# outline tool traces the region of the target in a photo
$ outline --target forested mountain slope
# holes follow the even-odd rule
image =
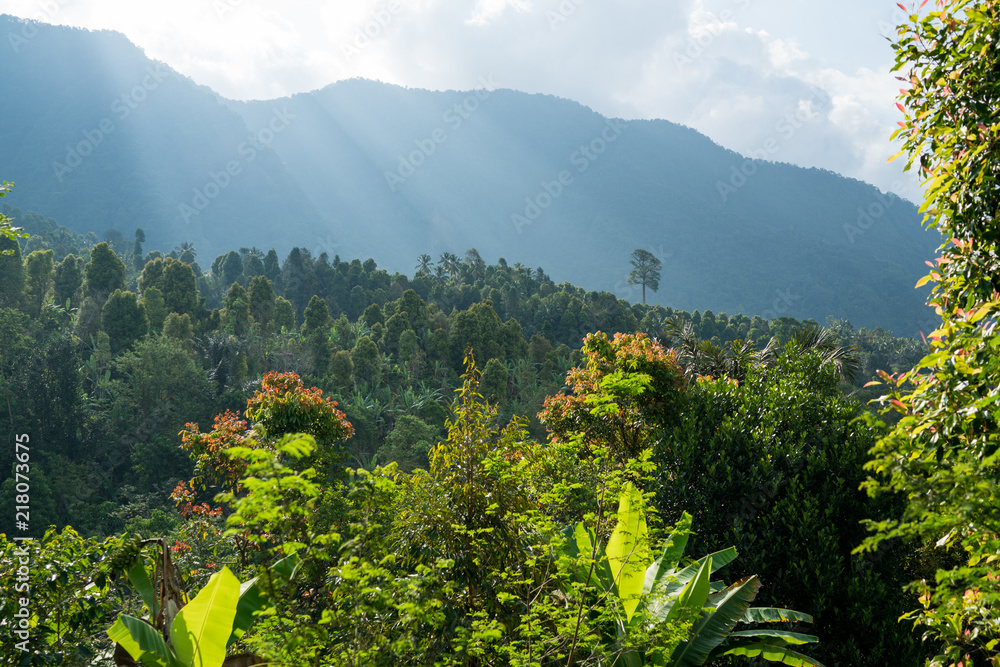
[[[922,295],[912,289],[939,240],[921,229],[916,207],[860,182],[819,170],[744,158],[690,129],[663,120],[627,121],[608,119],[572,101],[508,90],[486,76],[477,90],[432,92],[361,80],[344,81],[284,100],[229,102],[146,56],[119,34],[31,24],[34,36],[0,53],[0,147],[7,179],[18,183],[10,204],[51,216],[76,232],[146,229],[151,247],[167,247],[188,240],[212,256],[238,243],[287,250],[296,244],[318,254],[379,258],[380,264],[396,271],[411,271],[417,255],[478,249],[487,260],[514,256],[528,266],[544,265],[554,279],[639,300],[640,292],[626,284],[629,252],[645,247],[664,263],[659,289],[648,300],[673,307],[824,320],[829,315],[913,337],[928,318]],[[796,118],[776,123],[773,143],[761,148],[767,156],[779,156],[781,144],[795,141]],[[2,17],[4,32],[25,33],[20,20]]]

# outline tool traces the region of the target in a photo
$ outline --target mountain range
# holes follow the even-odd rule
[[[882,326],[899,335],[916,335],[934,315],[923,305],[925,294],[913,288],[941,239],[921,228],[921,216],[912,203],[835,173],[769,161],[781,143],[795,141],[796,117],[776,125],[773,138],[754,160],[719,146],[697,131],[668,121],[609,119],[571,100],[509,90],[487,73],[473,91],[427,91],[356,79],[337,82],[319,90],[267,101],[230,101],[147,56],[122,34],[46,25],[4,15],[0,19],[0,119],[0,177],[18,184],[7,203],[49,216],[76,232],[145,229],[148,248],[169,249],[183,241],[193,242],[205,267],[216,254],[238,245],[368,258],[391,270],[411,273],[419,255],[477,249],[485,259],[543,267],[553,279],[639,301],[641,289],[626,284],[631,251],[645,248],[663,263],[658,292],[647,291],[647,300],[682,309],[816,319],[845,318],[857,326]]]

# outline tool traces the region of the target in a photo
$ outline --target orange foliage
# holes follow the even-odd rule
[[[602,332],[586,336],[583,351],[587,356],[586,365],[568,371],[566,384],[572,389],[572,393],[547,397],[538,418],[549,430],[554,440],[562,440],[574,433],[582,433],[589,444],[604,443],[623,456],[636,456],[647,423],[668,417],[683,385],[683,373],[672,350],[667,350],[643,333],[630,334],[616,333],[611,341]],[[649,387],[640,396],[613,392],[601,385],[612,373],[641,374],[649,376]],[[587,399],[602,397],[611,401],[612,409],[597,417]]]
[[[186,508],[193,514],[203,514],[193,503],[195,488],[205,489],[220,484],[235,489],[246,471],[246,462],[228,456],[226,452],[235,447],[271,448],[273,440],[290,433],[306,433],[314,436],[320,445],[349,438],[353,435],[353,428],[342,411],[338,410],[336,401],[322,396],[322,389],[306,388],[297,374],[270,372],[264,376],[261,387],[248,401],[246,415],[254,421],[251,427],[236,413],[228,411],[215,417],[212,432],[201,433],[197,423],[186,424],[186,430],[180,432],[182,439],[181,447],[195,459],[195,476],[189,483],[190,488],[178,486],[174,499],[182,509]]]

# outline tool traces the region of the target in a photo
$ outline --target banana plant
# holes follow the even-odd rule
[[[122,613],[106,633],[116,644],[114,659],[117,667],[133,667],[140,663],[148,667],[236,667],[249,664],[263,664],[261,660],[248,654],[227,657],[227,649],[244,635],[254,620],[254,614],[267,604],[266,596],[257,585],[258,577],[242,584],[227,567],[215,573],[193,599],[188,600],[180,586],[169,559],[169,549],[162,538],[157,540],[131,541],[112,560],[122,567],[142,598],[150,614],[142,619]],[[148,543],[159,543],[162,552],[158,555],[154,578],[158,583],[155,587],[138,552]],[[271,571],[290,578],[300,560],[295,553],[273,564]]]
[[[579,582],[596,581],[602,598],[612,600],[622,610],[617,619],[615,643],[622,648],[613,667],[643,667],[648,664],[676,667],[692,667],[706,664],[724,656],[759,658],[796,667],[822,667],[821,663],[791,648],[819,641],[816,636],[765,628],[735,630],[737,624],[760,624],[786,622],[813,622],[810,615],[786,609],[750,606],[761,586],[756,574],[729,585],[711,579],[711,575],[737,558],[736,549],[732,547],[708,555],[685,567],[679,566],[691,529],[691,516],[685,513],[666,541],[658,558],[652,560],[641,492],[630,483],[621,492],[616,526],[604,547],[600,549],[594,531],[581,523],[566,529],[563,553],[574,566],[573,575]],[[658,657],[647,663],[643,653],[629,648],[628,636],[638,630],[692,616],[696,618],[687,639],[674,648],[668,657]]]

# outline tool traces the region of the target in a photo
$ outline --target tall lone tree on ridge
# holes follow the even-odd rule
[[[647,285],[654,293],[658,290],[660,274],[662,267],[660,260],[651,253],[642,249],[637,249],[630,255],[630,262],[634,268],[630,273],[627,280],[628,285],[632,286],[642,284],[642,303],[646,305],[646,289]]]

